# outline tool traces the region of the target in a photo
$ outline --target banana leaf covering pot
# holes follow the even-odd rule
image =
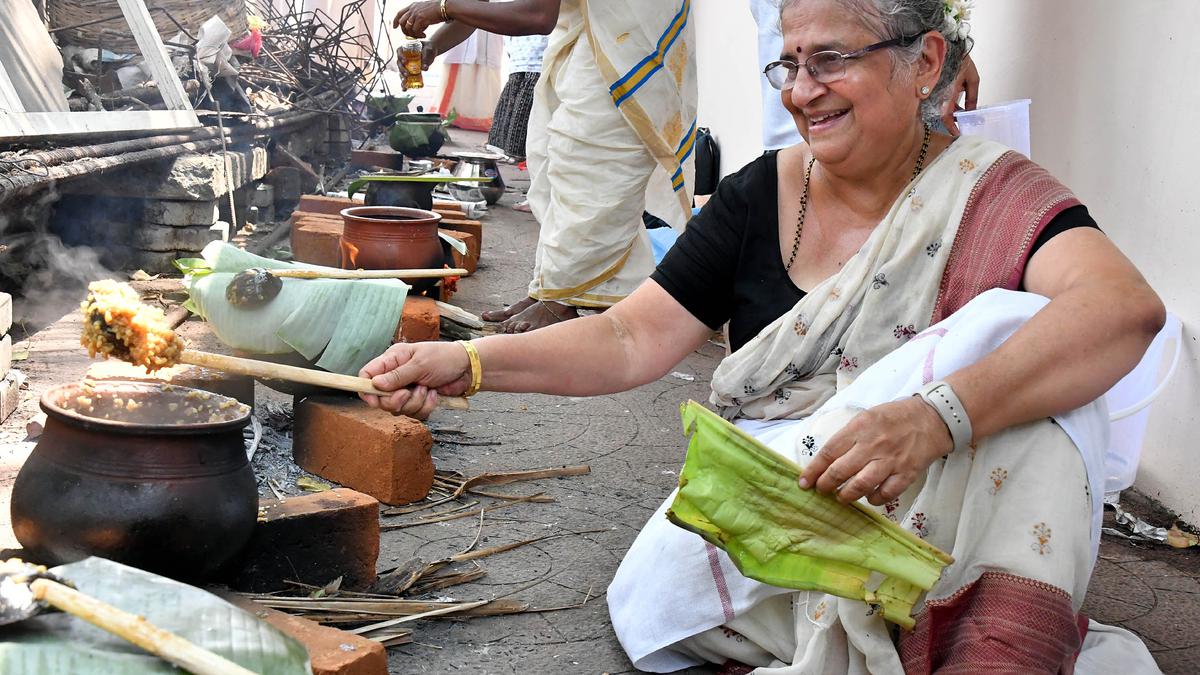
[[[242,430],[250,421],[250,408],[234,399],[208,392],[165,384],[115,382],[62,385],[46,392],[39,403],[47,415],[44,431],[16,478],[11,499],[12,526],[17,539],[37,562],[52,564],[72,562],[94,555],[178,579],[196,582],[212,576],[243,549],[255,529],[258,506],[256,481],[246,456]]]

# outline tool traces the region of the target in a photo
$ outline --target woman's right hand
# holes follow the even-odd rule
[[[394,415],[404,415],[418,419],[426,419],[436,406],[438,394],[459,395],[466,391],[470,384],[470,363],[465,349],[460,344],[446,342],[396,343],[362,368],[359,375],[371,379],[376,389],[387,393],[383,395],[359,394],[370,407],[386,410]]]

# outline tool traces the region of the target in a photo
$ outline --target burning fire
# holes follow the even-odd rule
[[[358,247],[349,242],[341,240],[342,262],[342,267],[346,269],[357,269],[357,258],[359,251]]]

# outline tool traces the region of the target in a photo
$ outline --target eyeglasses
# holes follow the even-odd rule
[[[924,32],[913,35],[899,37],[876,43],[847,54],[832,50],[817,52],[808,57],[802,64],[814,80],[820,83],[830,83],[842,79],[846,71],[846,61],[859,58],[877,50],[894,47],[907,47],[925,34]],[[794,86],[800,66],[798,62],[787,60],[778,60],[768,64],[763,71],[769,83],[778,90],[787,90]]]

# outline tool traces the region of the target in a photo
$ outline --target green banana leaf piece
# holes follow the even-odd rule
[[[381,174],[379,175],[366,175],[353,180],[347,187],[347,195],[351,198],[365,187],[369,182],[404,182],[437,183],[480,182],[493,182],[493,177],[458,177],[446,175],[431,174],[427,175],[397,175]]]
[[[192,272],[183,279],[194,312],[209,322],[215,335],[229,347],[257,354],[288,354],[297,352],[310,361],[320,358],[318,366],[337,373],[356,375],[364,364],[387,348],[395,335],[409,287],[400,280],[324,279],[283,278],[281,291],[274,299],[259,307],[248,308],[232,306],[225,297],[226,288],[238,272],[253,267],[272,269],[324,269],[318,266],[279,261],[254,255],[223,242],[212,242],[202,252],[206,267],[192,260],[186,265]]]
[[[232,661],[253,672],[268,675],[298,675],[312,673],[307,652],[301,644],[247,612],[206,591],[109,560],[92,557],[51,570],[75,585],[79,590],[130,613],[143,616],[153,624]],[[177,674],[183,672],[165,661],[76,617],[54,612],[4,627],[4,637],[0,644],[0,675],[106,675]]]
[[[831,496],[799,488],[797,482],[802,468],[694,401],[681,405],[684,433],[691,436],[677,495],[666,515],[671,521],[725,550],[744,576],[775,586],[825,592],[879,606],[885,619],[907,628],[913,628],[912,607],[922,592],[930,589],[953,558],[860,503],[844,505]]]

